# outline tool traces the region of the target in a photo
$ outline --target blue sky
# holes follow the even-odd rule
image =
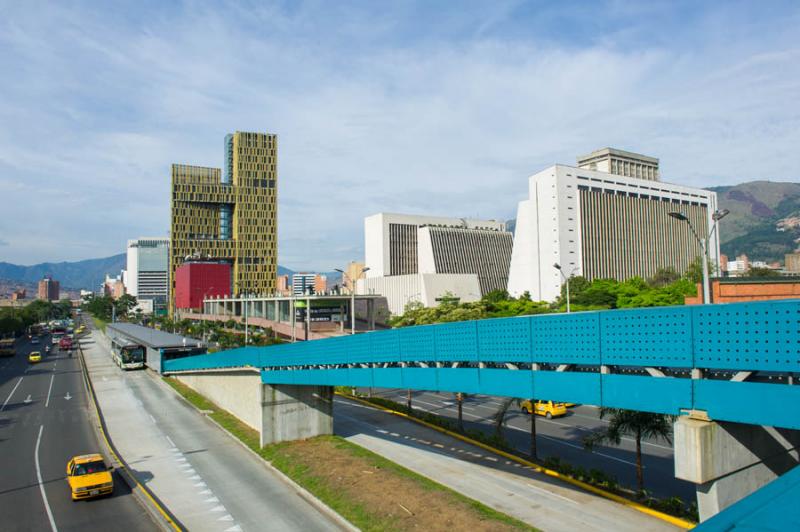
[[[165,235],[169,226],[169,169],[171,162],[221,167],[223,136],[230,131],[268,131],[279,135],[279,261],[283,266],[327,271],[363,256],[363,217],[381,211],[511,219],[526,193],[528,176],[554,163],[574,164],[575,156],[610,145],[660,157],[663,180],[701,187],[755,180],[798,181],[796,156],[800,142],[800,5],[796,2],[485,2],[117,2],[0,2],[0,190],[0,260],[25,264],[106,256],[123,251],[127,238]]]

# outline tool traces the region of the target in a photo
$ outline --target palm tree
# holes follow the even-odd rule
[[[457,408],[458,418],[458,429],[460,432],[464,432],[463,421],[463,403],[465,394],[459,391],[456,395]]]
[[[495,436],[498,440],[502,440],[502,428],[505,423],[508,411],[513,404],[525,411],[522,407],[523,400],[518,398],[507,398],[499,407],[493,416],[495,432]],[[530,447],[530,455],[534,460],[538,460],[538,455],[536,437],[536,415],[534,412],[531,416]],[[534,399],[530,399],[532,404]]]
[[[631,435],[635,438],[636,450],[637,491],[641,495],[644,491],[644,485],[642,459],[641,444],[643,438],[652,439],[661,438],[671,444],[672,424],[674,420],[674,416],[621,409],[607,408],[600,408],[600,418],[609,417],[609,425],[602,430],[585,437],[583,442],[585,449],[592,450],[595,445],[604,442],[620,445],[623,435]]]

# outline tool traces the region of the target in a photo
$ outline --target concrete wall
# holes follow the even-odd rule
[[[252,371],[236,372],[204,373],[175,375],[176,379],[185,384],[206,397],[238,418],[253,429],[261,431],[262,426],[261,389],[262,385],[260,374]]]
[[[230,372],[209,372],[174,375],[176,379],[190,387],[232,414],[249,426],[259,432],[261,445],[309,438],[320,435],[333,433],[333,388],[328,386],[271,385],[262,383],[260,373],[249,371],[234,371]]]

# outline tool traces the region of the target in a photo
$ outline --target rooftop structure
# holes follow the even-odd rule
[[[604,148],[577,158],[577,166],[582,169],[594,170],[623,176],[655,181],[660,180],[659,165],[659,160],[656,158],[632,152],[611,148]]]

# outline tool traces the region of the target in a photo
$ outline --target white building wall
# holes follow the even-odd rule
[[[418,250],[418,273],[436,273],[436,267],[429,227],[420,227],[417,232]]]
[[[127,246],[126,266],[127,276],[125,284],[127,293],[135,297],[138,297],[138,247],[135,247],[136,240],[129,240]]]
[[[461,302],[472,302],[480,300],[480,287],[477,275],[471,274],[413,274],[409,275],[387,276],[375,278],[360,279],[357,284],[357,294],[373,294],[385,296],[390,312],[394,315],[399,315],[404,313],[406,305],[411,302],[419,302],[428,307],[436,306],[440,303],[437,299],[448,293],[460,298]]]

